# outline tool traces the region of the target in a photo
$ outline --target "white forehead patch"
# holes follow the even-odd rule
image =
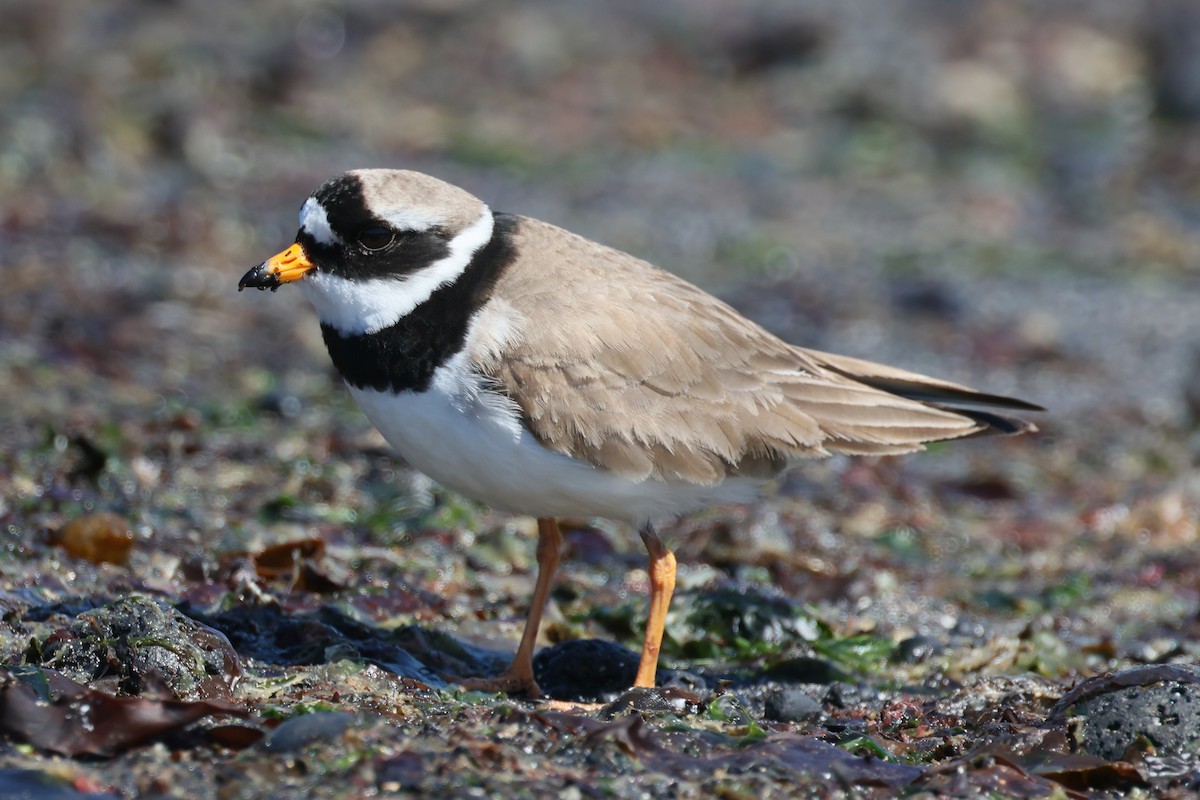
[[[310,235],[319,243],[325,245],[341,245],[341,241],[331,228],[324,206],[313,197],[309,197],[304,204],[299,215],[300,227]]]
[[[484,205],[479,218],[450,241],[448,255],[423,268],[401,276],[357,280],[340,277],[316,270],[307,274],[299,286],[315,307],[322,322],[333,327],[345,335],[370,334],[393,325],[427,300],[438,289],[456,280],[469,266],[474,255],[490,241],[494,228],[493,215]]]
[[[396,206],[372,207],[372,212],[396,231],[405,231],[422,232],[444,222],[430,211],[403,205]]]

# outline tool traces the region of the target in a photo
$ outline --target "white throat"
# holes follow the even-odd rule
[[[393,325],[431,297],[434,292],[455,280],[464,273],[476,253],[490,241],[494,231],[494,218],[485,205],[479,219],[454,237],[449,244],[449,253],[444,257],[415,272],[393,278],[375,278],[364,280],[351,280],[314,271],[299,282],[303,291],[315,308],[322,323],[331,326],[344,335],[371,334]]]

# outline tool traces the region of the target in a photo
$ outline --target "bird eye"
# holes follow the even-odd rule
[[[361,230],[356,237],[358,242],[366,251],[378,251],[384,249],[393,243],[395,236],[394,231],[386,227],[378,225],[372,225]]]

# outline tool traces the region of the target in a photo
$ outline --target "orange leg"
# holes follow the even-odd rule
[[[676,572],[676,560],[674,555],[661,541],[652,528],[646,526],[640,533],[649,555],[650,596],[649,613],[643,648],[634,686],[652,688],[656,685],[656,673],[666,617],[675,586]]]
[[[560,558],[562,538],[557,522],[554,518],[538,518],[539,536],[536,551],[538,570],[534,593],[522,638],[512,664],[505,672],[494,678],[471,679],[462,681],[463,688],[474,690],[523,693],[532,698],[542,697],[542,692],[535,679],[532,660],[541,618],[548,599],[552,583]]]

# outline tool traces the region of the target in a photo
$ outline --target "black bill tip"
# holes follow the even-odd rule
[[[266,261],[248,271],[240,280],[238,286],[239,292],[246,288],[255,288],[261,290],[269,289],[274,290],[280,286],[281,282],[276,274],[268,271]]]

